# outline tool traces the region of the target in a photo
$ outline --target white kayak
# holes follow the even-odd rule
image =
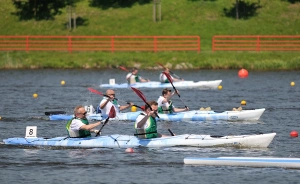
[[[207,111],[195,110],[170,114],[158,114],[160,118],[157,118],[157,120],[164,121],[170,121],[174,122],[183,121],[209,121],[222,120],[231,121],[254,120],[258,120],[264,112],[266,108],[263,108],[259,109],[246,110],[236,111],[225,111],[221,112],[211,111]],[[113,118],[110,120],[129,121],[135,121],[137,117],[141,112],[142,111],[136,111],[138,112],[134,112],[118,113],[116,117],[117,118]],[[49,120],[67,120],[71,119],[74,115],[59,114],[49,115]],[[102,120],[103,118],[101,114],[88,114],[87,118],[90,120]]]
[[[100,87],[103,88],[127,88],[131,87],[140,88],[172,88],[172,87],[171,83],[163,83],[156,81],[152,81],[150,82],[146,82],[142,83],[140,82],[130,85],[127,84],[129,83],[115,84],[116,83],[108,84],[100,84]],[[176,88],[181,89],[195,88],[204,89],[217,89],[220,84],[221,84],[222,80],[213,80],[211,81],[200,81],[196,82],[192,81],[183,81],[175,82],[173,83]]]
[[[260,167],[275,167],[294,168],[300,168],[300,158],[272,158],[266,157],[268,158],[256,157],[228,157],[208,158],[187,157],[183,159],[185,164],[196,165],[203,165],[224,166],[239,166]]]
[[[151,148],[166,147],[182,146],[199,147],[247,147],[264,148],[268,147],[271,142],[276,134],[277,133],[269,133],[267,134],[239,135],[235,136],[218,136],[204,135],[186,134],[167,137],[147,139],[140,139],[132,135],[119,135],[119,134],[85,138],[72,138],[66,137],[44,138],[33,137],[23,138],[9,138],[3,140],[4,144],[11,145],[38,146],[70,147],[97,148],[126,148],[147,147]]]

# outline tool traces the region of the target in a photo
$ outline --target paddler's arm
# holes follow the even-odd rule
[[[80,129],[86,130],[90,130],[102,124],[101,123],[100,121],[98,122],[93,124],[85,125],[85,124],[80,127]]]
[[[120,111],[121,111],[130,107],[134,105],[134,103],[130,102],[129,101],[128,105],[120,106]]]
[[[105,102],[101,104],[100,105],[100,109],[104,109],[107,104],[110,100],[110,98],[107,98]]]
[[[148,112],[147,116],[146,114],[144,118],[140,120],[137,124],[137,128],[142,128],[146,123],[149,117],[153,115],[154,114],[156,113],[153,111],[149,111],[151,112]]]

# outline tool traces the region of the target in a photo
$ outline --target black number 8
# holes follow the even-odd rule
[[[29,135],[33,135],[33,129],[30,129],[29,131]]]

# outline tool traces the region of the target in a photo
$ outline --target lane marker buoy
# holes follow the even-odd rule
[[[33,95],[33,98],[37,98],[38,96],[37,92],[36,94],[35,92]]]
[[[124,151],[128,153],[133,153],[134,152],[133,148],[128,148]]]
[[[246,100],[242,100],[241,103],[241,105],[246,105]]]
[[[298,132],[294,130],[290,132],[290,136],[293,137],[298,137]]]
[[[222,85],[219,85],[218,88],[220,90],[222,90]]]
[[[290,84],[291,86],[295,86],[295,82],[292,81]]]
[[[63,79],[61,82],[61,85],[65,85],[65,81]]]
[[[248,76],[248,71],[245,69],[241,69],[240,71],[239,69],[238,76],[241,78],[247,78]]]

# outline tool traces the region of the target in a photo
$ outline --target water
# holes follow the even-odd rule
[[[207,166],[191,166],[183,164],[183,158],[188,157],[249,156],[260,157],[300,157],[299,138],[290,138],[289,133],[293,130],[300,131],[299,124],[300,75],[300,71],[264,72],[249,72],[249,77],[245,79],[238,78],[237,71],[219,71],[173,71],[178,75],[186,80],[213,80],[222,79],[223,90],[180,90],[181,97],[191,109],[198,109],[202,107],[210,107],[214,110],[219,111],[229,110],[240,105],[241,100],[246,100],[247,104],[243,109],[262,108],[267,108],[259,121],[228,122],[224,121],[210,122],[159,122],[159,132],[168,134],[167,127],[177,134],[190,133],[201,134],[228,135],[277,132],[276,136],[268,149],[210,148],[186,148],[136,149],[134,153],[126,153],[124,149],[71,149],[33,148],[14,146],[0,145],[0,171],[1,183],[125,183],[276,183],[298,183],[300,170],[277,168],[224,167]],[[61,110],[71,113],[75,105],[97,105],[103,97],[89,92],[87,88],[92,87],[105,94],[105,89],[98,88],[100,83],[108,83],[110,78],[115,78],[117,83],[124,82],[125,74],[123,70],[16,70],[0,71],[0,97],[1,101],[0,112],[1,119],[0,124],[1,131],[0,140],[11,137],[25,137],[25,126],[38,126],[38,137],[45,137],[66,136],[65,121],[49,121],[48,117],[43,114],[47,111]],[[103,128],[103,134],[133,134],[133,122],[123,122],[111,121]],[[119,99],[131,101],[138,105],[143,105],[142,100],[130,89],[117,89],[116,94]],[[156,99],[161,93],[161,89],[141,89],[148,100]],[[143,76],[153,80],[158,80],[159,71],[140,71]],[[175,95],[173,99],[176,106],[180,107],[184,106]],[[291,81],[297,84],[293,87],[289,86]],[[38,98],[31,97],[35,93],[39,94]],[[63,80],[67,83],[63,86],[59,83]]]

